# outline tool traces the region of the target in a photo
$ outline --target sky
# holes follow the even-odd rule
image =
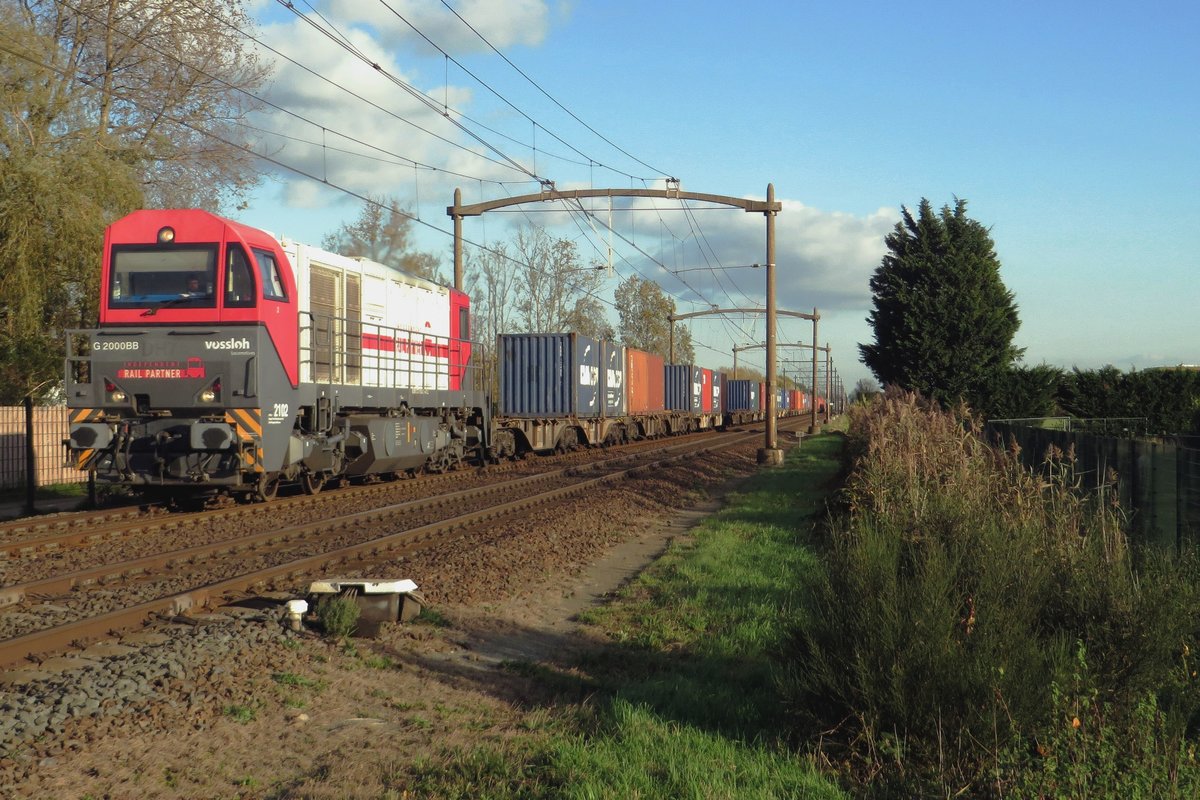
[[[263,58],[277,63],[274,83],[262,95],[279,108],[257,115],[252,137],[269,175],[237,219],[312,244],[358,214],[362,195],[390,195],[413,214],[420,248],[438,254],[450,275],[453,224],[445,211],[458,187],[466,204],[536,193],[545,179],[558,188],[664,189],[670,177],[685,191],[763,200],[770,184],[783,207],[776,219],[777,308],[820,315],[818,335],[847,391],[871,374],[859,360],[858,344],[872,342],[870,279],[885,251],[884,236],[925,197],[937,208],[966,199],[968,215],[990,229],[1004,283],[1018,304],[1024,364],[1089,369],[1111,364],[1123,370],[1200,362],[1200,182],[1200,4],[1183,2],[1113,3],[858,3],[601,0],[296,0],[292,10],[273,0],[253,0]],[[738,209],[656,199],[589,202],[573,215],[560,204],[531,204],[464,220],[465,240],[493,247],[530,222],[577,243],[582,258],[613,265],[599,294],[609,302],[619,280],[634,275],[654,280],[676,301],[677,312],[764,306],[766,252],[765,217]],[[732,348],[766,341],[759,315],[726,314],[689,320],[699,364],[719,369],[732,365]],[[785,316],[778,325],[778,342],[812,344],[811,322]],[[810,350],[784,347],[780,358],[808,363]],[[740,353],[738,363],[762,363],[762,353]]]

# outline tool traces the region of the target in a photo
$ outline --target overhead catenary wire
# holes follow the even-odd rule
[[[411,95],[415,97],[426,106],[437,110],[433,100],[405,82],[399,80],[382,70],[380,66],[372,60],[356,46],[351,43],[348,37],[344,35],[336,25],[331,22],[324,16],[314,9],[314,14],[320,18],[326,25],[327,29],[315,24],[307,17],[299,12],[294,5],[286,0],[279,0],[280,3],[297,15],[308,24],[335,43],[355,56],[366,63],[369,63],[375,70],[383,72],[383,74]],[[383,0],[381,0],[382,4],[390,11],[424,39],[428,43],[448,58],[452,58],[448,54],[415,26],[405,18],[397,12]],[[463,69],[466,72],[499,97],[511,107],[527,119],[533,123],[536,129],[538,123],[519,109],[513,104],[505,98],[468,70]],[[701,298],[702,301],[707,302],[702,293],[693,286],[684,281],[680,281],[695,295]],[[546,179],[537,178],[536,172],[532,170],[527,170],[527,174],[545,183]],[[697,224],[693,219],[688,222],[695,231]],[[718,286],[726,295],[728,298],[728,291],[722,286]],[[649,258],[649,254],[638,248],[642,255]],[[662,267],[666,266],[654,259],[650,259]],[[492,147],[493,152],[501,153],[498,148]],[[581,151],[572,147],[574,151],[583,155]],[[562,140],[551,132],[551,135],[560,141]],[[472,28],[472,30],[478,37],[480,34]],[[523,77],[529,80],[528,76],[522,72]],[[594,224],[589,222],[590,227],[594,228]],[[649,277],[642,273],[641,274],[649,280]],[[461,19],[461,16],[456,13],[454,14]],[[479,141],[483,142],[479,137],[475,137]],[[595,131],[588,126],[584,125],[591,130]],[[272,48],[272,52],[278,52]],[[589,161],[595,161],[589,157]],[[562,105],[555,101],[560,107]],[[632,178],[636,178],[636,176],[629,176]],[[540,91],[545,91],[538,87]],[[454,63],[458,64],[457,59]],[[645,164],[639,160],[639,163]],[[508,159],[510,163],[512,159]],[[629,173],[621,173],[627,175]],[[642,179],[644,183],[646,179]],[[310,9],[313,6],[309,5]],[[488,45],[491,46],[489,41]],[[297,63],[293,61],[292,63]]]
[[[228,145],[233,146],[257,157],[262,159],[266,162],[299,175],[306,178],[331,187],[346,194],[357,198],[366,202],[375,202],[370,198],[365,196],[346,187],[341,186],[334,181],[330,181],[327,177],[320,177],[305,170],[284,162],[282,160],[263,155],[263,154],[236,142],[232,142],[225,138],[220,136],[216,136],[211,132],[195,126],[189,125],[183,120],[174,120],[175,122],[205,135],[214,136],[214,138],[223,142]],[[427,169],[431,171],[441,171],[458,176],[483,182],[500,184],[505,182],[496,181],[489,179],[466,175],[463,173],[453,172],[436,167],[402,155],[388,151],[386,149],[377,147],[360,139],[346,135],[328,128],[317,123],[278,105],[267,101],[263,101],[265,104],[282,112],[287,113],[310,124],[321,127],[323,131],[327,131],[335,135],[345,137],[348,141],[352,141],[363,146],[379,152],[384,153],[411,165],[415,168]],[[623,241],[632,246],[644,257],[661,267],[665,267],[660,260],[653,258],[641,248],[619,231],[615,232]],[[449,235],[449,232],[432,224],[426,223],[411,215],[405,214],[406,217],[433,230]],[[704,294],[690,284],[685,281],[681,281],[692,293],[699,297],[704,298]],[[590,214],[587,218],[589,228],[595,231],[595,214]],[[259,132],[271,135],[288,136],[277,132],[273,132],[262,128],[258,128]],[[470,245],[486,250],[491,249],[474,241],[467,240]],[[524,173],[532,178],[540,180],[536,174],[526,169]],[[344,151],[334,148],[334,151],[350,153],[362,157],[372,157],[359,153],[355,154],[350,151]],[[632,265],[624,255],[621,255],[622,263],[628,265],[632,270]],[[586,210],[582,209],[570,211],[573,214],[578,213],[587,214]],[[690,223],[693,228],[693,232],[696,232],[697,227],[693,218]],[[610,307],[614,305],[602,298],[596,297]],[[703,231],[699,231],[700,236],[704,238],[711,252],[711,246],[703,235]],[[249,93],[245,93],[257,100],[264,100]],[[457,143],[450,142],[442,137],[438,137],[443,140],[460,147]],[[152,47],[148,47],[153,51],[166,55]],[[307,70],[308,68],[289,59],[292,63],[296,63],[303,68]],[[482,158],[487,158],[473,151],[469,151]],[[134,102],[129,98],[124,98],[124,102]],[[318,73],[308,70],[312,74],[322,77]],[[650,278],[640,271],[637,271],[649,280]],[[696,343],[708,349],[712,349],[701,343]],[[726,294],[728,297],[728,291],[721,287]],[[310,144],[316,145],[316,142],[307,142]],[[254,129],[254,125],[247,128]],[[297,140],[299,137],[290,137]],[[274,52],[278,52],[266,46]],[[714,350],[714,352],[722,352],[720,351]],[[179,63],[183,62],[176,59]],[[385,110],[378,106],[375,107]],[[669,291],[668,294],[674,294]],[[42,66],[47,67],[44,63]],[[602,220],[600,224],[604,224]]]
[[[396,10],[385,0],[379,0],[380,4],[384,6],[387,10],[404,23],[427,43],[491,93],[523,118],[530,122],[534,127],[535,134],[539,124],[525,112],[443,49],[427,35]],[[551,131],[543,126],[539,126],[556,140],[583,158],[587,158],[590,164],[592,159]]]
[[[495,183],[500,181],[453,171],[425,163],[377,146],[337,130],[329,125],[309,118],[210,73],[195,65],[186,63],[175,54],[162,50],[142,41],[140,45],[155,53],[244,95],[256,102],[311,125],[323,131],[387,154],[420,168],[444,173],[467,179]],[[494,159],[437,134],[335,82],[277,50],[259,39],[224,20],[193,0],[189,0],[194,7],[229,28],[313,76],[399,121],[409,125],[453,147],[464,150],[481,159],[506,168],[513,168],[508,164]],[[80,16],[103,25],[109,30],[128,38],[133,37],[81,9],[64,2],[64,6]],[[286,134],[259,128],[260,132],[285,138],[294,138]],[[314,146],[326,147],[325,143],[305,142]],[[244,122],[237,122],[242,126],[254,128]],[[537,182],[527,178],[519,182]]]
[[[270,156],[255,152],[245,145],[228,139],[183,120],[167,116],[170,121],[227,145],[244,151],[278,167],[341,192],[376,207],[385,208],[378,200],[320,177],[310,172]],[[48,64],[27,53],[14,49],[0,41],[0,51],[22,59],[67,78],[73,77],[71,73],[52,64]],[[505,253],[464,237],[464,242],[485,252],[489,252],[510,262],[541,272],[546,272],[535,265],[515,259]],[[447,236],[453,236],[453,232],[440,228],[401,209],[393,209],[400,215],[412,222]],[[135,106],[146,108],[145,104],[126,96],[119,96],[122,100]],[[601,297],[593,295],[599,301],[615,308],[615,304]],[[95,91],[95,87],[88,86]]]
[[[613,168],[604,165],[570,145],[551,131],[548,130],[485,82],[455,59],[417,27],[384,0],[380,0],[381,4],[390,12],[403,22],[427,43],[449,60],[451,60],[473,78],[532,124],[535,133],[539,126],[558,141],[564,144],[583,157],[588,158],[590,163],[594,163],[609,169]],[[351,53],[365,62],[371,64],[374,69],[380,70],[379,65],[372,61],[355,46],[350,43],[348,38],[336,28],[338,27],[314,10],[314,11],[330,28],[336,36],[331,35],[330,32],[321,31],[327,36]],[[538,86],[539,91],[548,96],[552,101],[595,134],[620,151],[644,166],[654,169],[644,162],[628,153],[615,145],[585,123],[542,89]],[[399,82],[398,85],[431,108],[436,108],[436,101],[419,92],[405,82]],[[451,12],[480,38],[495,52],[504,56],[476,30],[451,8]],[[298,12],[289,0],[277,0],[282,4],[304,19],[310,24],[314,23]],[[696,288],[683,281],[684,285],[694,294],[702,298],[704,297]],[[535,83],[522,71],[505,58],[506,62],[513,66],[521,75],[532,83]],[[619,172],[635,180],[639,178],[628,173]],[[553,185],[552,181],[539,178],[544,184]],[[536,161],[534,167],[529,174],[537,174]],[[535,140],[533,150],[536,156],[537,149]],[[643,250],[638,249],[643,255],[648,256]],[[727,292],[722,285],[721,289],[729,296]],[[391,80],[397,80],[391,76],[388,76]],[[499,152],[496,148],[492,148],[494,152]],[[642,178],[644,184],[648,179]],[[662,266],[661,262],[655,262]],[[670,181],[675,179],[666,179]],[[315,26],[320,30],[319,26]]]
[[[329,187],[369,204],[383,207],[377,200],[323,177],[269,155],[258,152],[241,143],[233,141],[182,119],[174,118],[167,115],[167,119],[192,131],[212,138],[295,174]],[[46,63],[28,53],[0,44],[1,50],[64,77],[73,77],[71,73],[55,65]],[[535,265],[519,261],[504,253],[469,239],[463,240],[470,245],[536,271],[545,272]],[[415,223],[447,236],[453,236],[453,233],[423,220],[401,209],[396,209],[397,213]],[[607,306],[615,308],[615,303],[589,291],[584,293]],[[146,104],[118,93],[117,98],[138,107],[147,108]],[[649,254],[637,248],[644,256],[657,263]],[[99,90],[85,83],[94,91]]]
[[[657,169],[613,142],[579,117],[555,98],[498,49],[472,25],[465,19],[445,0],[441,0],[442,4],[488,47],[555,105],[604,142],[635,162],[660,175],[669,175],[670,173]],[[634,179],[646,180],[617,170],[606,165],[605,168]]]
[[[392,74],[350,42],[335,29],[329,30],[316,23],[306,15],[300,12],[290,0],[276,0],[282,5],[315,30],[356,58],[366,64],[378,74],[443,118],[467,136],[519,171],[540,182],[548,182],[548,178],[537,175],[534,171],[506,153],[439,108],[437,102],[399,77]]]

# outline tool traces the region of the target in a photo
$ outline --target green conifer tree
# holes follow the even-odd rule
[[[1016,302],[999,277],[1000,266],[989,231],[982,224],[966,216],[967,201],[961,199],[935,213],[927,199],[921,199],[917,219],[904,207],[903,219],[885,239],[888,250],[870,282],[874,307],[867,318],[874,331],[875,343],[859,345],[863,360],[881,383],[918,391],[945,404],[965,399],[979,410],[987,411],[987,387],[1014,364],[1023,351],[1012,343],[1019,324]]]

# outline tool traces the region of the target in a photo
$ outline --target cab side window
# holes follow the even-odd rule
[[[228,248],[225,275],[225,290],[224,303],[226,307],[254,307],[256,303],[256,296],[253,275],[247,256],[240,245],[230,244]]]
[[[273,254],[264,250],[255,249],[254,252],[263,289],[263,297],[267,299],[283,301],[287,300],[286,292],[278,265]]]

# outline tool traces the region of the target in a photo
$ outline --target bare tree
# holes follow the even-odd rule
[[[43,68],[49,100],[29,108],[27,133],[36,146],[69,137],[94,139],[110,151],[114,160],[132,165],[142,181],[148,205],[187,205],[217,209],[238,199],[258,181],[253,155],[243,144],[245,137],[236,124],[261,103],[252,95],[266,82],[269,71],[239,31],[250,31],[254,24],[242,0],[216,0],[204,4],[183,0],[24,0],[20,8],[21,24],[55,45],[51,50],[31,53],[19,47],[21,58],[31,56]],[[38,114],[37,105],[54,113]]]
[[[577,301],[595,293],[602,283],[601,265],[582,266],[575,242],[568,239],[552,239],[542,227],[527,227],[518,231],[512,247],[517,270],[521,277],[516,302],[519,323],[526,332],[565,332],[574,330],[581,320],[581,314],[576,314]],[[586,313],[589,309],[585,302],[579,311]]]
[[[857,382],[849,397],[850,402],[854,403],[861,402],[865,402],[870,400],[882,392],[877,382],[870,378],[861,378]]]
[[[512,331],[515,312],[514,299],[517,293],[518,274],[507,252],[507,246],[502,243],[490,249],[478,249],[468,255],[464,279],[466,289],[472,300],[473,338],[477,343],[475,363],[481,368],[485,384],[495,396],[498,392],[498,373],[496,367],[496,350],[497,334]]]
[[[350,257],[364,257],[411,274],[437,281],[443,280],[439,274],[439,259],[433,254],[415,250],[412,234],[412,221],[410,216],[402,211],[396,199],[388,196],[368,198],[355,221],[341,225],[335,232],[324,237],[323,246],[327,249]]]

